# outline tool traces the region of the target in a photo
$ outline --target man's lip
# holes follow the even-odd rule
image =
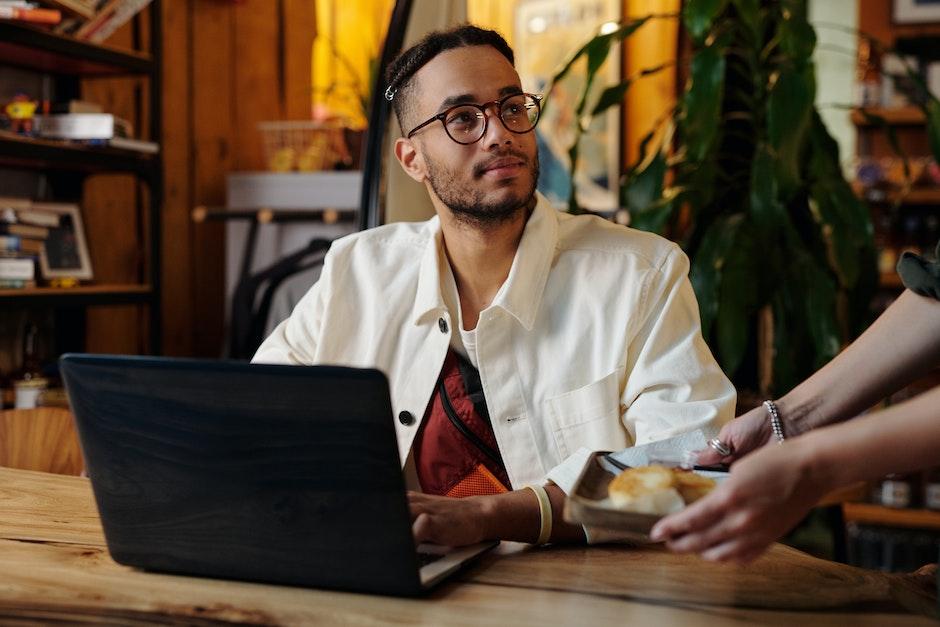
[[[485,166],[483,171],[487,172],[498,169],[516,166],[521,166],[525,163],[523,160],[516,158],[506,158],[504,159],[500,159]]]

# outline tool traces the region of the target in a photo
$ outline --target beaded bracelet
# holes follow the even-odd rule
[[[772,400],[766,400],[762,403],[767,409],[770,415],[771,426],[773,432],[776,437],[779,444],[785,442],[785,437],[777,406]]]

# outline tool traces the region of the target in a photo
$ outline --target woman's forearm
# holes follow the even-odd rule
[[[908,401],[854,420],[848,423],[830,426],[800,437],[800,446],[806,449],[806,458],[812,466],[811,476],[832,488],[858,481],[875,479],[893,472],[906,472],[936,466],[940,461],[940,386]]]
[[[892,393],[940,365],[940,301],[920,296],[906,290],[861,336],[828,364],[779,400],[777,404],[788,431],[793,435],[856,416]]]

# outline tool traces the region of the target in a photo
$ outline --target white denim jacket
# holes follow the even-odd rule
[[[599,218],[558,213],[541,197],[528,221],[508,277],[491,304],[480,315],[476,333],[480,376],[498,446],[514,489],[551,479],[568,493],[585,459],[584,450],[617,450],[700,428],[711,434],[733,416],[736,394],[701,337],[698,307],[688,277],[688,259],[676,245],[658,236],[614,225]],[[458,316],[447,308],[441,289],[443,273],[448,271],[438,217],[422,223],[397,223],[350,235],[333,242],[320,279],[256,352],[255,363],[326,364],[379,368],[389,379],[400,456],[404,466],[438,378]]]

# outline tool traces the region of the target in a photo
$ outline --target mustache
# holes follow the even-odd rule
[[[529,159],[526,154],[513,150],[508,150],[504,152],[496,155],[491,158],[474,166],[473,171],[474,178],[482,177],[486,171],[499,161],[509,158],[514,158],[519,160],[525,165],[529,165]]]

